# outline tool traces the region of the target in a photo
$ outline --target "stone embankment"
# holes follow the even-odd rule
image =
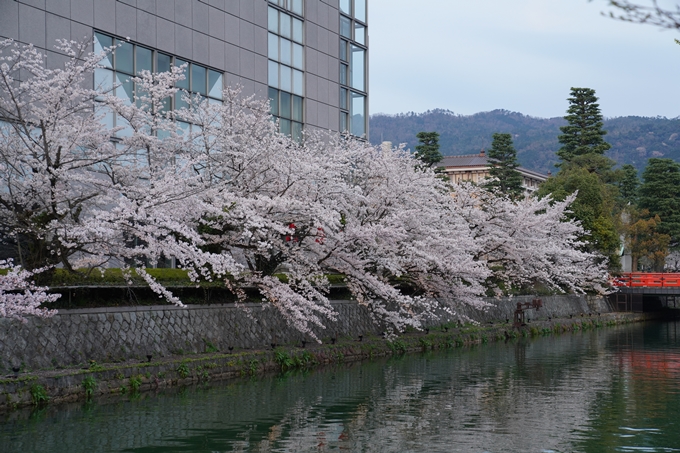
[[[476,313],[477,325],[449,321],[431,326],[427,332],[410,332],[390,342],[383,339],[364,308],[352,302],[337,302],[336,309],[347,317],[320,334],[325,344],[319,345],[288,329],[276,313],[258,306],[249,314],[233,307],[199,307],[184,309],[157,307],[145,310],[125,310],[84,313],[63,312],[49,320],[31,320],[27,325],[5,320],[0,321],[0,345],[4,361],[12,341],[21,340],[23,358],[35,364],[29,368],[25,363],[13,370],[3,371],[4,378],[0,379],[0,411],[48,401],[52,403],[146,391],[178,385],[308,367],[322,364],[352,361],[427,349],[438,349],[529,336],[600,327],[643,320],[647,317],[640,314],[611,313],[603,300],[564,296],[543,297],[543,308],[527,315],[532,321],[521,329],[512,328],[511,321],[517,302],[528,302],[532,297],[489,301],[494,305],[484,313]],[[65,361],[64,365],[55,365],[49,354],[55,354],[56,362]],[[62,346],[50,340],[56,334]],[[156,348],[142,349],[150,344]]]
[[[245,304],[239,307],[231,305],[202,305],[180,308],[172,306],[120,307],[80,310],[60,310],[58,314],[48,319],[32,318],[26,323],[0,318],[0,376],[16,368],[23,370],[40,370],[83,366],[91,362],[104,363],[145,360],[149,355],[157,359],[169,356],[229,350],[253,350],[269,348],[271,344],[292,344],[310,340],[289,326],[275,308],[258,304]],[[353,301],[334,301],[333,305],[338,314],[336,322],[329,322],[325,330],[317,329],[315,334],[326,342],[333,338],[380,334],[384,329],[374,323],[367,309]],[[547,319],[592,313],[604,313],[612,311],[604,299],[573,296],[542,296],[543,306],[538,312],[528,312],[527,317]],[[488,299],[490,306],[485,312],[462,306],[458,314],[480,323],[508,319],[512,320],[517,302],[531,301],[531,295],[511,298]],[[444,315],[436,324],[450,322],[457,319]]]

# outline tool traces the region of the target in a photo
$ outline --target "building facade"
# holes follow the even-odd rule
[[[187,78],[181,87],[219,103],[221,87],[241,85],[246,95],[253,94],[271,99],[272,113],[279,121],[281,132],[298,137],[303,129],[317,129],[349,132],[357,137],[368,136],[368,57],[367,0],[0,0],[0,38],[10,38],[45,50],[47,67],[59,67],[66,58],[53,49],[56,39],[93,40],[93,50],[110,45],[120,45],[115,54],[96,75],[94,83],[115,84],[117,96],[131,97],[134,89],[128,78],[143,69],[162,71],[173,65],[187,64]],[[170,101],[174,106],[181,102],[180,98]]]
[[[443,167],[443,171],[448,177],[452,183],[456,183],[464,181],[470,181],[476,183],[482,183],[485,179],[489,177],[489,161],[483,149],[479,154],[469,155],[449,156],[445,156],[438,166]],[[519,166],[516,170],[523,176],[523,187],[528,192],[533,192],[537,190],[540,184],[548,178],[548,176]]]

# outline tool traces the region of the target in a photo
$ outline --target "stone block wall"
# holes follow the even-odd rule
[[[289,326],[274,307],[251,304],[240,308],[230,305],[191,306],[184,308],[169,306],[104,308],[81,310],[60,310],[58,314],[48,319],[31,318],[24,324],[16,320],[0,319],[0,374],[7,373],[14,365],[33,370],[83,365],[90,361],[105,362],[134,359],[143,360],[149,354],[156,358],[177,354],[206,352],[215,349],[226,352],[230,346],[237,350],[269,348],[272,343],[281,344],[298,343],[305,338],[297,331]],[[351,301],[334,301],[333,305],[338,313],[338,322],[329,323],[326,330],[317,329],[316,335],[327,341],[330,337],[355,336],[379,333],[382,329],[373,322],[367,309]],[[573,296],[542,297],[544,306],[539,312],[527,314],[530,318],[566,317],[583,313],[610,311],[604,300]],[[517,302],[531,301],[532,296],[489,300],[491,307],[484,312],[464,307],[458,310],[460,314],[480,322],[512,319]],[[453,320],[450,316],[442,321]]]

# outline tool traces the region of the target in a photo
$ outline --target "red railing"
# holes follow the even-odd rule
[[[614,279],[614,286],[627,287],[680,287],[680,273],[647,273],[638,272],[634,273],[625,273]]]

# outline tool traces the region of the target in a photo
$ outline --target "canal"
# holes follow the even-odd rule
[[[187,388],[129,398],[14,412],[0,416],[0,451],[4,453],[23,452],[122,452],[145,453],[176,452],[504,452],[680,452],[680,322],[632,325],[403,356],[351,365],[332,366],[313,371]]]

